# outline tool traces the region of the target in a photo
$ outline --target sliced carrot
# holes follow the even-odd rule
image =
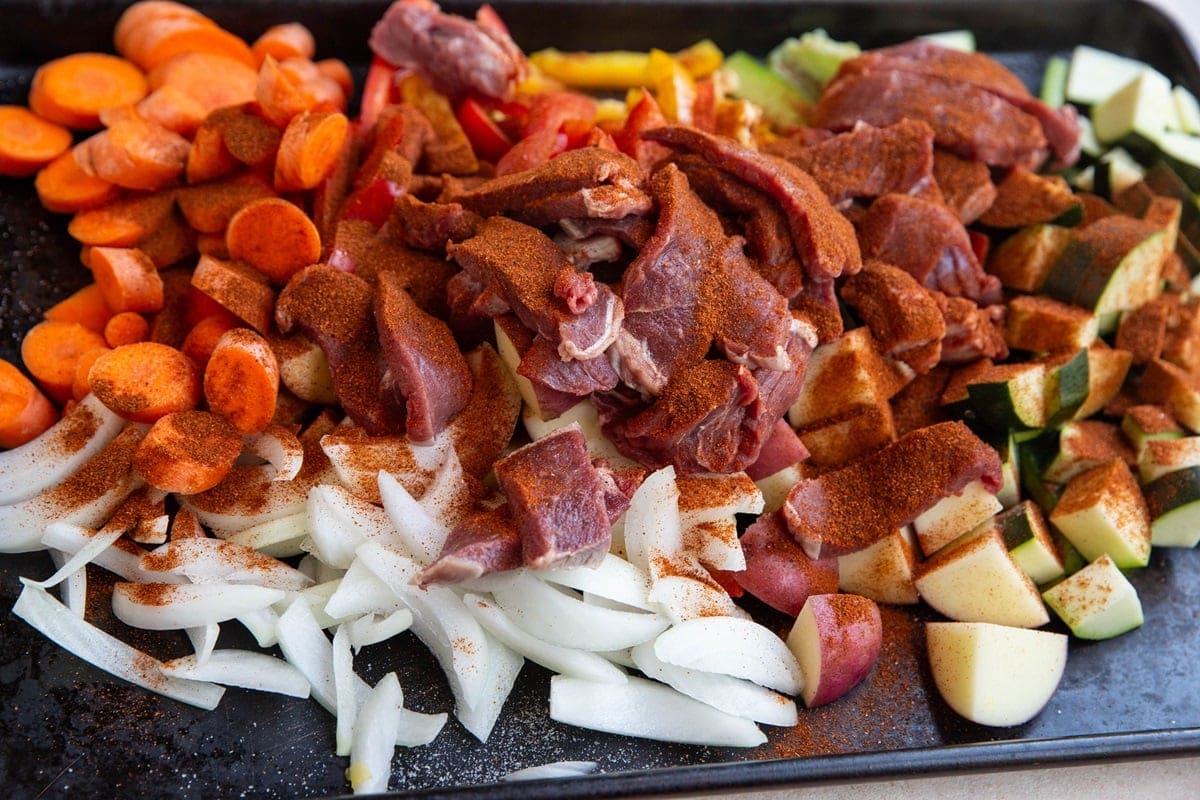
[[[176,86],[168,84],[155,89],[136,104],[136,111],[140,116],[169,130],[189,138],[195,134],[209,110],[199,101]]]
[[[238,211],[230,221],[226,233],[226,241],[231,257],[246,262],[275,283],[282,284],[301,269],[318,261],[321,253],[320,237],[315,225],[302,209],[283,199],[269,198],[251,202]]]
[[[290,78],[292,82],[306,99],[310,109],[327,110],[345,110],[346,96],[339,82],[331,77],[327,77],[312,60],[304,58],[288,58],[278,62],[280,70]]]
[[[274,178],[276,190],[283,191],[305,190],[314,188],[324,180],[336,166],[341,155],[349,134],[349,121],[345,115],[339,112],[327,112],[305,111],[293,118],[286,128],[277,153]]]
[[[280,128],[285,127],[292,117],[313,107],[315,103],[313,97],[304,91],[295,78],[293,71],[281,69],[279,61],[268,54],[259,68],[255,97],[263,112],[264,117]]]
[[[100,356],[93,365],[89,375],[90,390],[102,403],[119,416],[134,422],[149,423],[171,413],[195,408],[200,401],[200,377],[195,365],[178,349],[154,342],[141,342],[116,348]]]
[[[272,167],[282,136],[281,131],[259,115],[255,104],[248,103],[221,108],[209,113],[202,127],[210,127],[219,132],[223,145],[233,158],[252,169],[269,171]]]
[[[255,329],[263,333],[270,331],[274,314],[275,294],[264,275],[243,262],[219,259],[208,255],[202,255],[192,275],[192,285],[207,295]]]
[[[310,60],[315,56],[316,44],[313,35],[304,25],[296,22],[274,25],[265,31],[251,44],[251,51],[255,58],[255,64],[261,64],[267,54],[278,60],[296,57]]]
[[[240,165],[226,147],[220,130],[216,127],[202,123],[196,131],[189,151],[185,168],[185,178],[190,185],[210,181],[233,173],[239,169]]]
[[[130,113],[112,122],[108,128],[92,136],[79,148],[80,158],[86,157],[88,163],[80,163],[84,170],[124,188],[152,191],[167,187],[183,174],[191,145],[187,139],[168,129]]]
[[[336,82],[342,91],[344,97],[349,98],[354,94],[354,84],[352,72],[344,61],[334,58],[330,58],[314,62],[320,74]]]
[[[273,420],[279,389],[279,367],[274,353],[266,339],[248,328],[239,327],[227,331],[216,344],[204,372],[204,393],[210,409],[226,418],[242,433],[256,433],[266,428]]]
[[[43,389],[53,399],[61,403],[72,396],[75,369],[78,359],[87,351],[107,346],[101,334],[91,330],[76,322],[46,320],[32,327],[23,338],[21,346],[21,357],[26,368]]]
[[[239,326],[240,322],[222,308],[220,313],[202,319],[190,329],[180,348],[197,366],[201,370],[205,369],[218,342],[225,333]]]
[[[171,18],[184,18],[215,25],[211,20],[198,11],[186,5],[170,0],[141,0],[129,6],[121,15],[114,29],[114,46],[118,52],[124,53],[128,50],[130,38],[136,38],[138,29],[152,21]]]
[[[40,201],[47,210],[57,213],[71,213],[101,206],[114,201],[120,195],[120,188],[110,182],[88,174],[79,166],[73,152],[68,151],[55,159],[37,172],[35,186]]]
[[[150,19],[132,32],[123,55],[144,70],[150,71],[182,53],[197,52],[222,55],[251,66],[255,63],[249,47],[241,38],[217,26],[210,20],[185,17]]]
[[[235,59],[217,54],[201,52],[187,52],[176,56],[152,70],[147,77],[151,90],[170,87],[182,93],[201,105],[206,113],[225,106],[236,105],[254,100],[258,76],[255,68]]]
[[[229,254],[226,243],[224,231],[217,233],[202,233],[197,236],[197,250],[201,255],[223,260],[229,260]]]
[[[192,270],[184,268],[170,268],[159,273],[163,283],[163,308],[151,318],[150,341],[176,348],[181,347],[189,326],[185,320],[192,288],[191,284]]]
[[[278,196],[268,179],[256,172],[241,172],[236,175],[184,188],[177,195],[178,204],[189,226],[202,233],[223,233],[234,214],[244,206],[255,200]]]
[[[163,416],[155,422],[134,452],[132,464],[135,473],[152,486],[160,490],[184,494],[193,494],[213,488],[229,473],[242,449],[242,437],[227,420],[210,412],[188,410]]]
[[[71,132],[64,127],[49,121],[20,106],[4,105],[0,107],[0,176],[23,177],[31,175],[54,160],[68,150],[72,143]]]
[[[89,378],[91,367],[100,356],[110,351],[110,348],[104,347],[102,348],[95,348],[84,353],[79,357],[76,363],[72,388],[72,400],[81,400],[91,392]]]
[[[194,254],[196,250],[196,234],[179,214],[171,213],[157,229],[136,243],[136,247],[148,256],[157,270],[163,270]]]
[[[75,214],[68,226],[68,233],[81,243],[98,246],[127,247],[133,246],[166,221],[174,207],[174,195],[170,190],[148,194],[132,195],[99,208],[86,210]]]
[[[44,313],[45,319],[62,322],[76,322],[97,333],[102,333],[113,313],[105,301],[99,287],[95,283],[91,283],[47,309]]]
[[[79,130],[95,129],[100,124],[99,113],[106,108],[134,104],[147,93],[146,78],[141,69],[123,58],[98,52],[78,52],[49,61],[36,70],[29,92],[29,105],[34,112],[51,121]]]
[[[15,448],[32,440],[49,428],[59,419],[59,412],[41,391],[17,367],[5,360],[0,360],[0,448]]]
[[[102,293],[108,306],[116,313],[127,311],[152,313],[161,310],[163,303],[163,283],[153,262],[144,252],[135,248],[94,247],[90,252],[89,261],[95,281]]]
[[[150,323],[142,314],[130,311],[124,311],[114,315],[107,323],[104,330],[104,337],[109,347],[114,348],[124,345],[147,341],[150,333]]]
[[[356,127],[353,123],[334,167],[327,176],[314,190],[311,207],[313,220],[317,227],[323,246],[323,258],[328,256],[334,237],[341,209],[350,190],[358,164],[360,151]]]
[[[186,293],[184,309],[184,321],[189,329],[209,317],[217,316],[228,320],[227,329],[240,324],[239,318],[211,297],[189,283]]]

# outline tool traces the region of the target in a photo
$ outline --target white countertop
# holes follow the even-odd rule
[[[968,773],[944,776],[739,793],[738,800],[895,800],[907,797],[943,800],[1011,800],[1017,798],[1052,798],[1056,800],[1128,800],[1132,798],[1188,798],[1200,796],[1200,756],[1014,770],[994,773]],[[1144,0],[1168,12],[1185,33],[1196,57],[1200,61],[1200,0]]]

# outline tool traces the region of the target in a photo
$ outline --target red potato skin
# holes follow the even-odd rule
[[[794,618],[800,612],[810,595],[837,593],[839,577],[837,557],[810,558],[788,532],[782,515],[779,511],[761,515],[742,535],[741,540],[748,567],[743,571],[732,573],[732,578],[744,590],[774,608]]]
[[[863,596],[843,593],[811,595],[806,601],[800,616],[810,615],[814,621],[818,642],[795,642],[789,636],[789,647],[819,647],[819,668],[815,675],[805,674],[802,697],[807,707],[816,707],[836,700],[858,685],[871,671],[879,657],[882,644],[882,623],[879,609],[875,602]]]

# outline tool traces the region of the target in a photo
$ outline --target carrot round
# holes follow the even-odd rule
[[[293,118],[286,128],[277,153],[274,180],[276,189],[280,191],[291,191],[312,189],[322,182],[338,163],[349,132],[349,119],[341,112],[327,112],[305,111]]]
[[[200,12],[186,5],[170,0],[141,0],[129,6],[121,15],[114,29],[114,44],[117,52],[126,53],[131,39],[136,37],[140,28],[154,20],[173,18],[185,18],[204,23],[216,25]]]
[[[205,370],[218,342],[225,333],[241,324],[235,317],[221,309],[225,313],[216,314],[202,319],[190,328],[180,348],[182,352],[192,360],[200,370]]]
[[[139,312],[157,312],[163,308],[163,282],[152,260],[138,248],[127,248],[93,247],[89,254],[89,263],[95,280],[108,306],[116,313],[128,311]]]
[[[200,233],[223,233],[234,214],[245,205],[255,200],[278,196],[268,179],[256,172],[244,172],[232,176],[187,187],[180,190],[177,197],[179,207],[190,226]]]
[[[321,75],[335,82],[341,89],[344,97],[349,97],[353,95],[354,86],[352,72],[345,62],[336,58],[329,58],[315,62],[317,68]]]
[[[160,125],[131,114],[115,121],[105,130],[95,134],[79,146],[81,167],[92,174],[124,188],[152,191],[164,188],[172,183],[184,172],[190,147],[188,140]]]
[[[76,322],[46,320],[32,327],[23,338],[21,346],[21,357],[25,367],[49,396],[60,403],[72,396],[76,365],[80,357],[89,350],[107,347],[102,335]]]
[[[0,107],[0,175],[15,177],[25,177],[33,174],[68,150],[72,143],[72,136],[67,128],[47,120],[20,106],[4,105]]]
[[[218,415],[204,411],[184,411],[165,415],[156,421],[135,450],[132,461],[133,471],[150,485],[164,491],[185,494],[193,494],[213,488],[228,474],[241,451],[242,437],[230,423]]]
[[[109,319],[113,314],[104,299],[99,287],[92,282],[44,311],[44,319],[65,322],[76,322],[97,333],[102,333]]]
[[[108,347],[91,349],[83,354],[77,359],[72,389],[72,399],[79,401],[91,392],[89,377],[91,368],[101,355],[111,351]]]
[[[117,199],[121,189],[110,182],[88,174],[79,166],[73,151],[64,153],[39,170],[35,178],[35,187],[40,201],[47,210],[57,213],[70,213],[102,206]]]
[[[206,18],[173,17],[150,20],[139,26],[132,32],[123,55],[144,70],[149,71],[178,55],[190,52],[210,53],[225,56],[248,65],[253,65],[254,60],[249,47],[241,38],[219,27]]]
[[[146,94],[147,85],[144,73],[136,66],[123,58],[98,52],[79,52],[49,61],[36,70],[29,92],[29,105],[34,112],[51,121],[74,129],[85,130],[100,127],[99,113],[106,108],[129,105],[137,102]]]
[[[231,257],[244,261],[274,282],[282,284],[301,269],[317,262],[321,253],[320,237],[315,225],[302,209],[284,199],[266,198],[249,203],[236,213],[230,221],[226,233],[226,242]]]
[[[150,333],[150,325],[148,321],[142,314],[131,311],[124,311],[114,315],[105,326],[104,337],[110,348],[114,348],[124,345],[147,341]]]
[[[190,138],[199,127],[208,111],[202,103],[178,87],[168,84],[155,89],[136,104],[136,111],[138,115],[171,131]]]
[[[179,214],[173,213],[166,218],[160,227],[138,241],[136,247],[147,256],[158,270],[164,270],[196,252],[196,234]]]
[[[195,366],[181,351],[169,346],[153,342],[141,342],[116,348],[98,358],[89,374],[90,389],[102,403],[119,416],[134,422],[150,423],[168,414],[195,408],[200,399],[200,378]]]
[[[285,127],[291,118],[315,105],[314,99],[298,84],[294,70],[284,70],[277,59],[268,54],[259,68],[255,97],[265,117],[279,128]]]
[[[80,212],[74,216],[68,226],[68,233],[83,244],[117,247],[132,247],[168,220],[174,205],[174,196],[169,192],[159,192],[152,194],[126,197],[101,207]]]
[[[15,448],[32,440],[49,428],[59,419],[58,411],[42,392],[17,367],[5,360],[0,360],[0,448]]]
[[[273,351],[265,338],[248,328],[238,327],[228,331],[218,340],[204,371],[204,393],[210,409],[226,418],[242,433],[256,433],[267,427],[274,417],[279,387],[279,366]]]
[[[203,107],[205,113],[227,106],[240,104],[254,100],[258,76],[254,68],[238,60],[224,55],[202,52],[187,52],[178,55],[158,66],[148,74],[148,82],[151,90],[171,88],[187,96]]]
[[[261,64],[267,54],[278,60],[295,57],[311,59],[315,56],[316,44],[313,35],[303,24],[293,22],[272,26],[265,31],[251,44],[251,51],[255,58],[255,64]]]

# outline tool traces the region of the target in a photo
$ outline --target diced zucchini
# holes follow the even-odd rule
[[[966,385],[966,401],[964,415],[967,419],[987,428],[998,430],[1015,429],[1038,429],[1046,424],[1046,366],[1040,362],[993,365],[971,377]]]
[[[1183,438],[1184,433],[1174,419],[1161,405],[1135,405],[1126,410],[1121,420],[1121,429],[1136,451],[1141,451],[1149,441],[1154,440]]]
[[[1122,147],[1115,147],[1101,155],[1097,161],[1094,171],[1092,191],[1102,196],[1111,198],[1143,179],[1145,171],[1139,162]]]
[[[1170,473],[1200,466],[1200,437],[1195,436],[1185,437],[1148,440],[1138,452],[1138,460],[1139,476],[1143,484],[1149,484]],[[1200,526],[1195,534],[1200,537]]]
[[[762,108],[765,118],[774,125],[785,128],[799,127],[804,124],[804,110],[816,100],[815,96],[804,92],[793,83],[745,52],[739,50],[726,58],[721,69],[730,79],[729,93],[734,96],[749,101]]]
[[[1179,126],[1178,130],[1191,134],[1200,134],[1200,104],[1195,96],[1185,87],[1177,85],[1173,88],[1172,93],[1176,108]]]
[[[1059,530],[1051,528],[1051,534],[1052,540],[1062,557],[1064,568],[1064,575],[1068,576],[1074,574],[1087,565],[1087,561],[1078,550]]]
[[[1013,168],[997,186],[997,194],[991,206],[978,220],[981,225],[993,228],[1017,228],[1040,223],[1050,223],[1067,226],[1075,225],[1082,221],[1082,204],[1061,176],[1043,176],[1022,168]]]
[[[1166,131],[1161,134],[1157,140],[1159,152],[1166,161],[1178,174],[1193,192],[1200,192],[1200,136],[1174,131]]]
[[[1061,577],[1066,573],[1062,556],[1054,542],[1048,525],[1040,508],[1031,501],[1025,501],[997,515],[993,523],[1000,533],[1014,561],[1038,585],[1044,585]]]
[[[1107,553],[1120,568],[1144,567],[1148,562],[1150,553],[1150,519],[1140,487],[1126,464],[1118,458],[1075,476],[1067,485],[1050,516],[1050,522],[1066,536],[1085,558],[1092,561]]]
[[[1009,432],[1004,443],[998,450],[1001,460],[1002,485],[995,495],[1005,509],[1016,505],[1020,500],[1020,487],[1019,444],[1013,433]]]
[[[1140,61],[1081,44],[1074,49],[1071,58],[1066,90],[1066,99],[1071,102],[1086,106],[1097,104],[1128,84],[1142,72],[1152,69]]]
[[[1057,451],[1058,431],[1042,431],[1038,436],[1018,443],[1018,462],[1020,469],[1021,486],[1027,496],[1048,514],[1055,508],[1062,487],[1045,480],[1042,475],[1046,466]]]
[[[1091,117],[1097,138],[1103,143],[1120,143],[1133,153],[1147,156],[1153,152],[1155,144],[1171,125],[1177,126],[1177,119],[1170,81],[1160,73],[1145,69],[1126,85],[1093,107]]]
[[[1143,612],[1136,590],[1110,557],[1101,556],[1073,575],[1045,591],[1042,596],[1046,603],[1068,626],[1074,635],[1084,639],[1098,640],[1111,638],[1140,626],[1143,622]]]
[[[1060,484],[1067,482],[1076,475],[1101,464],[1112,458],[1129,457],[1128,445],[1123,442],[1119,429],[1113,424],[1098,420],[1079,420],[1064,423],[1059,432],[1059,449],[1053,460],[1048,464],[1043,472],[1043,478],[1047,481]]]
[[[1151,541],[1154,546],[1167,546],[1191,548],[1200,543],[1200,466],[1192,466],[1162,475],[1145,486],[1144,491],[1151,518]]]
[[[771,68],[802,86],[815,87],[815,95],[835,75],[843,62],[860,54],[862,50],[854,42],[842,42],[834,40],[821,28],[799,36],[786,39],[769,53],[768,62]]]
[[[1099,412],[1118,394],[1132,363],[1132,354],[1128,351],[1111,348],[1100,339],[1088,347],[1088,379],[1089,385],[1088,396],[1073,416],[1076,420],[1086,418]]]
[[[1053,426],[1071,418],[1087,399],[1090,391],[1090,373],[1088,349],[1081,349],[1073,355],[1068,352],[1047,356],[1043,361],[1047,366],[1045,386],[1045,406],[1046,424]]]
[[[932,42],[946,48],[966,52],[976,52],[976,40],[973,32],[965,29],[957,29],[929,34],[918,37],[923,40]]]
[[[1069,65],[1068,60],[1060,56],[1053,56],[1048,59],[1044,69],[1040,92],[1040,100],[1051,108],[1058,108],[1064,104],[1066,95],[1066,88]]]
[[[1046,297],[1034,295],[1016,295],[1008,302],[1005,323],[1005,339],[1010,348],[1034,352],[1075,351],[1089,347],[1098,337],[1098,324],[1094,315],[1084,309]]]
[[[1080,128],[1080,142],[1081,156],[1089,161],[1097,159],[1104,153],[1104,149],[1096,135],[1093,124],[1088,116],[1080,115],[1077,120]]]

